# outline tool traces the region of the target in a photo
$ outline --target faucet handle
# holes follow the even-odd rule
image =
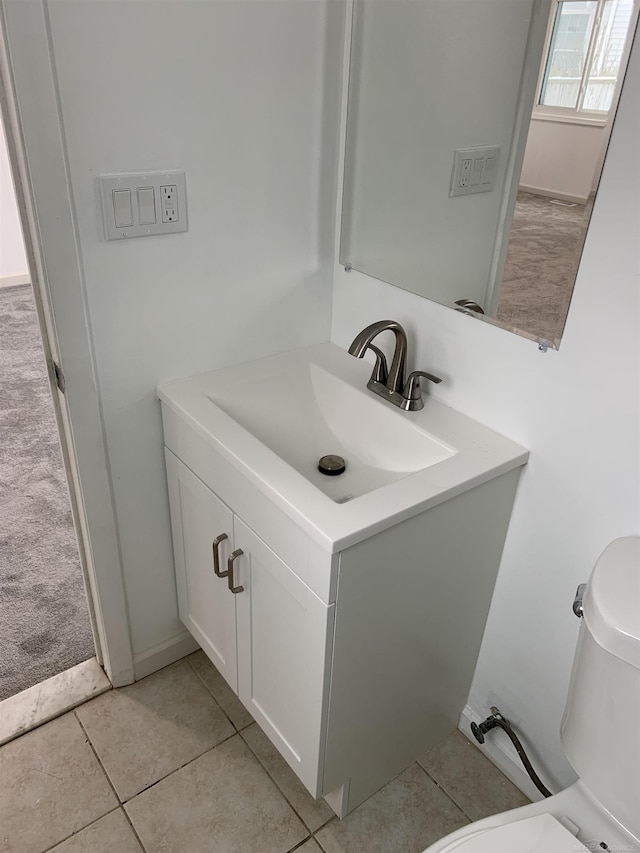
[[[437,384],[443,381],[442,379],[428,372],[418,370],[410,374],[404,387],[402,395],[405,402],[404,409],[410,411],[415,411],[423,408],[422,396],[420,386],[420,377],[423,377]]]
[[[370,343],[367,348],[371,350],[375,355],[376,359],[374,368],[371,376],[371,380],[382,384],[386,384],[388,376],[388,369],[385,354],[376,346]]]

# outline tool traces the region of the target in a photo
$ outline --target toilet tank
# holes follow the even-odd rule
[[[561,739],[566,756],[581,780],[602,804],[629,832],[640,838],[640,537],[626,537],[614,541],[606,548],[593,569],[583,600],[583,616],[563,720],[561,726]]]

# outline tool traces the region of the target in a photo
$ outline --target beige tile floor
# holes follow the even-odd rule
[[[102,695],[0,747],[0,853],[255,853],[390,853],[419,853],[434,840],[474,819],[526,803],[526,798],[459,732],[454,733],[340,822],[323,800],[314,802],[201,651],[189,657],[133,685]]]

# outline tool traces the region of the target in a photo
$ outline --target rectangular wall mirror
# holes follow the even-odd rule
[[[640,0],[354,0],[353,8],[340,257],[341,264],[456,309],[463,310],[556,348],[560,343],[636,24]]]

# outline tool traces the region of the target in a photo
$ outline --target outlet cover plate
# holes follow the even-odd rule
[[[500,156],[500,146],[489,146],[487,147],[475,147],[455,150],[450,186],[449,197],[488,192],[492,191],[495,186]]]
[[[105,237],[107,241],[188,231],[185,171],[150,171],[129,173],[103,174],[98,177]],[[117,190],[130,190],[133,225],[124,227],[117,227],[115,221],[113,194]],[[140,224],[140,213],[138,203],[138,189],[153,187],[155,204],[156,218],[155,223]],[[162,222],[161,186],[175,186],[177,195],[176,213],[177,218],[169,222]],[[144,218],[149,219],[148,211]]]

